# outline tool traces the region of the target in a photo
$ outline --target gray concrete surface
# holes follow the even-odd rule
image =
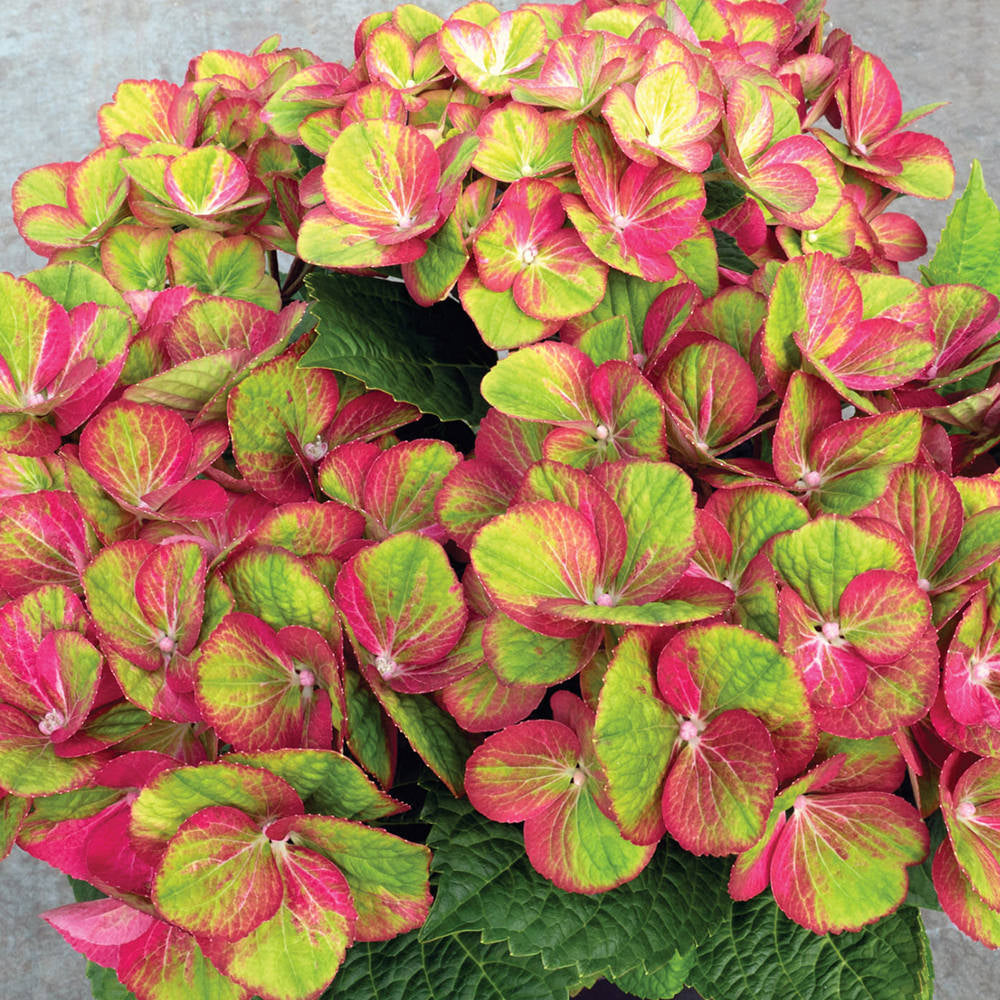
[[[23,245],[10,221],[10,186],[21,171],[48,162],[79,160],[97,145],[96,111],[124,78],[181,80],[190,57],[209,47],[248,50],[269,35],[280,31],[286,44],[308,47],[326,59],[350,60],[354,26],[364,15],[387,6],[377,0],[327,0],[323,3],[229,0],[224,4],[138,0],[2,0],[0,41],[0,79],[7,93],[0,150],[0,268],[20,275],[42,262]],[[850,32],[858,43],[883,58],[899,81],[906,109],[946,98],[952,103],[918,126],[944,139],[954,154],[961,192],[974,156],[983,162],[987,185],[1000,199],[1000,52],[995,29],[1000,8],[995,0],[895,0],[890,4],[861,0],[827,0],[833,24]],[[17,851],[0,866],[0,1000],[89,1000],[82,960],[35,916],[39,911],[72,900],[62,875]],[[977,946],[932,913],[928,922],[938,975],[935,1000],[980,1000],[1000,995],[1000,955]],[[924,226],[933,247],[949,205],[914,202],[905,206]],[[460,0],[424,0],[424,6],[443,14],[459,5]]]

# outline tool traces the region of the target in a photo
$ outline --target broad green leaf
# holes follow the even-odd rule
[[[595,644],[584,638],[557,638],[538,633],[501,614],[494,614],[487,622],[483,636],[483,650],[489,667],[501,681],[510,684],[553,685],[577,674],[590,658]]]
[[[652,973],[670,963],[675,951],[684,951],[706,938],[728,910],[724,866],[711,860],[696,860],[672,845],[663,844],[650,863],[635,879],[615,889],[595,895],[568,893],[556,888],[531,868],[523,849],[521,833],[516,827],[494,823],[475,813],[465,800],[454,800],[436,791],[429,794],[422,817],[432,825],[428,840],[438,881],[435,903],[420,936],[427,943],[463,931],[476,931],[485,943],[504,941],[513,955],[540,955],[546,968],[574,966],[581,977],[640,968]]]
[[[759,1000],[763,997],[793,997],[803,1000],[932,1000],[933,972],[930,949],[917,909],[908,906],[857,933],[818,935],[793,923],[779,911],[769,892],[746,903],[732,903],[731,912],[713,936],[701,946],[687,982],[710,1000]]]
[[[426,309],[413,303],[402,284],[351,275],[327,273],[312,275],[307,283],[318,323],[318,337],[301,361],[306,366],[331,368],[361,380],[368,388],[386,391],[398,401],[411,403],[443,420],[462,420],[474,428],[487,410],[478,386],[494,359],[457,303],[448,300]]]
[[[536,955],[513,957],[504,943],[483,944],[476,933],[451,934],[430,942],[422,942],[418,930],[385,942],[356,944],[349,950],[336,978],[324,995],[324,1000],[441,1000],[446,997],[450,1000],[566,1000],[570,989],[579,985],[579,978],[572,968],[547,969]]]
[[[633,969],[621,975],[613,976],[611,981],[628,995],[648,1000],[659,1000],[672,997],[681,992],[697,957],[697,948],[692,948],[686,952],[675,952],[669,963],[654,973],[646,973],[640,968]]]
[[[996,294],[1000,294],[1000,261],[992,249],[1000,243],[1000,211],[986,190],[982,168],[978,160],[974,160],[965,192],[956,202],[947,220],[937,248],[931,261],[921,269],[926,284],[933,285],[966,283],[981,286]]]

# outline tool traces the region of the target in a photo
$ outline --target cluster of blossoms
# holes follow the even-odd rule
[[[14,185],[15,222],[45,266],[24,277],[0,276],[0,852],[19,846],[106,894],[48,914],[65,938],[144,1000],[314,998],[329,984],[353,941],[381,941],[421,926],[430,909],[429,851],[377,826],[407,806],[391,795],[401,738],[440,780],[491,820],[521,823],[531,865],[560,889],[608,891],[639,875],[666,834],[693,855],[735,856],[728,887],[736,900],[770,890],[789,918],[819,933],[855,930],[896,910],[930,848],[926,819],[940,810],[948,833],[933,857],[933,880],[946,911],[967,934],[1000,945],[1000,480],[991,451],[1000,441],[1000,306],[995,295],[939,268],[926,286],[898,274],[927,248],[918,225],[892,208],[899,195],[948,198],[955,174],[944,145],[917,131],[883,62],[824,25],[823,0],[528,4],[505,14],[478,0],[445,20],[409,4],[361,23],[350,69],[269,39],[250,54],[211,50],[192,60],[184,83],[126,80],[99,113],[101,147],[81,161],[29,169]],[[322,365],[324,268],[382,287],[392,275],[421,307],[456,298],[495,360],[482,379],[474,451],[458,450],[421,399]]]

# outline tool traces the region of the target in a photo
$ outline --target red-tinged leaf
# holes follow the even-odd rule
[[[785,398],[774,434],[772,459],[778,480],[787,486],[796,485],[800,480],[806,485],[806,476],[814,471],[810,459],[810,449],[813,438],[823,429],[841,420],[841,403],[835,391],[826,383],[801,371],[793,371],[787,385]],[[815,481],[815,476],[808,481]]]
[[[881,59],[856,47],[851,54],[849,73],[844,83],[846,101],[838,97],[844,120],[845,133],[851,146],[863,155],[872,147],[895,131],[899,125],[902,112],[902,103],[898,86],[892,75]]]
[[[662,800],[663,818],[667,830],[684,849],[697,855],[721,855],[737,853],[753,845],[763,835],[765,822],[770,813],[777,787],[777,765],[768,730],[760,720],[744,710],[730,710],[715,716],[700,733],[689,719],[681,724],[679,731],[680,748],[667,774]]]
[[[31,681],[41,644],[48,634],[70,629],[81,634],[88,630],[89,620],[81,602],[68,588],[58,585],[47,585],[33,590],[23,596],[0,607],[0,700],[17,706],[32,714],[44,714],[43,704]]]
[[[939,847],[935,855],[932,868],[934,887],[944,912],[963,933],[991,949],[1000,948],[1000,910],[991,908],[975,890],[956,859],[951,843],[946,839]]]
[[[594,256],[572,229],[561,229],[548,236],[539,244],[522,251],[521,258],[525,265],[514,279],[512,289],[515,303],[528,315],[542,321],[562,320],[587,313],[599,303],[605,294],[607,267]]]
[[[279,817],[302,814],[303,802],[290,784],[267,770],[228,762],[214,762],[198,766],[178,767],[163,771],[145,785],[133,804],[130,825],[130,837],[137,852],[150,863],[158,865],[169,843],[188,818],[211,807],[224,807],[256,821],[258,837],[264,824]]]
[[[203,146],[184,153],[171,160],[164,173],[164,187],[170,198],[179,209],[194,216],[211,217],[229,209],[246,193],[250,182],[250,177],[245,166],[238,156],[218,146]]]
[[[39,645],[33,671],[29,681],[41,699],[46,710],[38,722],[38,730],[57,745],[72,737],[83,725],[94,703],[102,664],[102,657],[98,650],[77,631],[61,630],[48,633]]]
[[[281,906],[273,916],[239,940],[229,941],[216,937],[202,939],[201,947],[213,964],[231,978],[254,992],[285,1000],[316,995],[333,979],[353,938],[356,915],[347,880],[333,863],[309,850],[277,843],[273,848],[284,890]]]
[[[351,399],[340,407],[329,429],[330,447],[360,440],[370,441],[389,433],[417,419],[421,413],[414,405],[397,401],[386,392],[371,390]]]
[[[952,784],[950,779],[960,761],[957,751],[949,759],[942,771],[942,791],[941,806],[956,859],[974,889],[991,909],[1000,909],[1000,765],[994,758],[984,758],[976,761]]]
[[[903,324],[890,320],[877,318],[858,322],[845,344],[823,358],[807,350],[803,352],[809,360],[822,363],[821,371],[829,370],[843,386],[861,391],[873,391],[899,386],[913,378],[925,368],[933,353],[933,336],[930,330],[917,331]]]
[[[984,724],[1000,729],[1000,660],[996,631],[988,617],[988,602],[986,592],[981,592],[974,597],[959,622],[945,657],[942,687],[949,711],[956,721],[965,726],[979,726]]]
[[[771,292],[763,346],[764,365],[772,388],[783,392],[790,373],[801,365],[800,345],[814,357],[826,357],[846,342],[854,325],[862,319],[862,293],[850,272],[827,254],[816,253],[790,261],[781,267]]]
[[[522,9],[488,17],[483,24],[455,17],[446,21],[438,36],[442,58],[449,69],[477,92],[492,95],[509,93],[515,77],[542,56],[548,37],[542,19],[533,11]],[[495,13],[495,8],[489,7],[490,16]],[[467,7],[458,13],[469,12]]]
[[[198,811],[181,825],[168,844],[154,881],[152,898],[158,910],[167,919],[192,933],[216,936],[228,940],[240,939],[274,915],[281,903],[283,892],[281,877],[268,840],[258,824],[238,809],[228,806],[211,806]]]
[[[868,738],[890,734],[901,727],[914,724],[925,716],[933,703],[939,682],[938,655],[934,628],[930,627],[900,659],[884,664],[869,664],[867,683],[858,698],[844,708],[825,708],[814,705],[816,721],[823,731],[849,738]]]
[[[68,315],[62,307],[39,291],[37,287],[26,279],[16,279],[8,273],[0,273],[0,291],[7,306],[7,312],[0,330],[0,412],[21,411],[31,412],[46,400],[48,387],[64,370],[72,351],[71,327]]]
[[[519,723],[539,706],[547,690],[546,686],[519,683],[505,684],[484,661],[471,672],[442,688],[438,696],[442,705],[464,730],[471,733],[492,732]]]
[[[554,114],[544,114],[529,105],[512,102],[504,105],[495,105],[489,109],[480,122],[476,131],[479,140],[473,165],[479,172],[498,181],[510,183],[529,176],[541,176],[569,165],[572,125]]]
[[[130,943],[144,941],[149,930],[155,923],[160,923],[156,917],[116,899],[105,898],[65,905],[42,913],[41,917],[61,934],[70,945],[91,960],[104,967],[115,968],[119,965],[123,951]]]
[[[523,625],[547,635],[576,636],[587,630],[585,625],[570,621],[559,621],[542,609],[548,598],[593,606],[602,556],[599,542],[589,519],[566,505],[545,500],[517,506],[484,526],[477,536],[470,552],[474,568],[497,606]]]
[[[189,143],[195,140],[196,120],[190,123],[191,131],[185,134],[171,127],[175,120],[173,111],[182,93],[178,85],[161,80],[126,80],[119,84],[111,102],[102,105],[97,114],[102,142],[107,145],[125,144],[132,152],[151,141]]]
[[[44,584],[61,584],[78,594],[82,592],[81,575],[96,550],[95,540],[72,494],[56,491],[39,491],[5,500],[0,511],[0,577],[4,591],[15,599]]]
[[[894,738],[888,735],[876,738],[852,740],[821,733],[816,760],[827,760],[843,754],[843,763],[835,778],[823,784],[823,791],[880,791],[893,792],[897,790],[907,773],[907,763]]]
[[[866,510],[897,528],[911,545],[916,561],[919,579],[929,581],[955,549],[961,536],[964,519],[961,498],[948,476],[926,465],[906,465],[893,470],[885,493]]]
[[[247,539],[253,544],[283,548],[298,556],[323,555],[335,555],[363,535],[365,523],[361,513],[337,502],[318,503],[314,501],[283,504],[264,515]]]
[[[886,663],[897,659],[912,648],[930,624],[930,603],[925,592],[910,578],[902,574],[884,570],[872,570],[861,574],[849,583],[841,596],[839,607],[840,630],[843,638],[853,645],[863,657],[872,663]]]
[[[557,232],[566,217],[561,205],[559,189],[552,183],[536,179],[522,179],[511,185],[486,223],[477,231],[473,244],[479,277],[489,290],[499,292],[511,288],[515,278],[537,259],[540,245],[551,235]]]
[[[690,480],[678,467],[666,462],[620,461],[601,465],[594,476],[611,497],[624,519],[628,542],[620,568],[607,567],[615,576],[613,581],[605,578],[606,591],[622,602],[637,605],[663,598],[679,580],[686,567],[693,546],[694,502]]]
[[[928,832],[917,811],[902,799],[882,792],[853,792],[832,794],[800,795],[794,800],[794,810],[775,846],[771,863],[771,885],[777,904],[788,917],[818,933],[857,930],[898,908],[907,893],[906,866],[922,862],[929,849]]]
[[[577,638],[557,638],[540,634],[519,624],[501,613],[494,612],[486,621],[482,636],[482,652],[491,669],[501,681],[509,683],[551,686],[578,674],[595,653],[600,639],[600,633],[594,629]]]
[[[200,711],[222,738],[239,750],[265,750],[312,745],[309,736],[309,722],[320,693],[316,688],[331,686],[336,676],[335,662],[327,646],[324,665],[293,657],[281,640],[282,636],[253,615],[236,613],[227,615],[201,646],[197,664],[196,692]],[[325,741],[327,750],[333,733],[327,732]]]
[[[41,419],[17,413],[0,413],[0,448],[17,454],[38,457],[50,454],[58,450],[61,438],[55,427]]]
[[[274,834],[290,835],[292,842],[331,860],[346,878],[357,915],[354,931],[357,941],[387,940],[424,924],[432,901],[428,886],[430,853],[425,846],[412,843],[385,831],[347,820],[320,815],[299,815],[274,825]]]
[[[417,236],[434,226],[439,217],[437,192],[441,166],[433,144],[425,134],[416,128],[382,118],[350,124],[339,134],[330,147],[323,172],[323,189],[327,206],[339,219],[370,230],[383,243],[400,243]]]
[[[447,443],[434,440],[405,441],[381,453],[368,469],[364,484],[363,510],[378,527],[380,534],[394,534],[405,531],[429,531],[435,524],[434,501],[444,479],[461,460],[459,453]]]
[[[658,683],[661,694],[676,710],[692,718],[707,720],[728,709],[744,709],[760,719],[768,729],[777,759],[779,782],[799,773],[812,757],[816,746],[816,726],[808,704],[805,687],[792,662],[779,651],[777,644],[755,633],[732,625],[710,624],[689,628],[669,642],[660,654],[657,669]]]
[[[988,347],[995,347],[997,328],[996,317],[1000,305],[995,296],[974,285],[938,285],[927,290],[931,326],[935,340],[935,355],[925,374],[935,386],[969,373],[985,365],[995,352]]]
[[[822,144],[811,136],[800,135],[788,137],[773,145],[752,164],[747,185],[764,202],[779,222],[800,229],[818,229],[834,216],[842,201],[843,186],[833,160]]]
[[[194,542],[163,543],[145,559],[135,578],[135,592],[138,605],[148,622],[164,635],[158,644],[161,652],[168,657],[176,651],[183,655],[189,654],[197,642],[202,620],[206,571],[206,561],[201,546]]]
[[[440,545],[418,534],[405,532],[358,552],[345,566],[338,577],[335,590],[337,602],[355,636],[374,658],[374,664],[380,675],[391,684],[397,676],[440,660],[454,647],[465,628],[467,613],[459,584]]]
[[[886,259],[893,262],[907,262],[918,259],[926,253],[928,248],[927,239],[921,226],[910,217],[901,213],[885,212],[873,219],[868,223]]]
[[[321,461],[318,478],[320,487],[327,496],[359,512],[364,508],[364,485],[371,467],[382,451],[376,443],[363,441],[354,441],[333,447]]]
[[[769,822],[765,834],[757,843],[737,857],[730,871],[728,890],[732,899],[739,901],[752,899],[766,889],[770,881],[770,871],[772,856],[786,822],[786,812],[776,810]]]
[[[50,738],[41,732],[36,721],[12,705],[0,704],[0,789],[24,796],[42,796],[83,786],[91,781],[103,762],[98,756],[64,758],[57,756]]]

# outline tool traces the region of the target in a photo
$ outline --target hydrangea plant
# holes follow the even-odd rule
[[[89,962],[95,997],[110,998],[561,1000],[604,977],[638,998],[670,998],[686,984],[717,1000],[793,995],[825,1000],[928,998],[933,975],[917,906],[941,907],[967,935],[1000,947],[1000,263],[1000,218],[977,165],[920,283],[899,273],[928,243],[897,199],[950,197],[955,169],[942,142],[918,130],[885,64],[827,23],[822,0],[592,0],[500,10],[476,0],[444,20],[411,4],[362,21],[349,68],[269,38],[252,52],[205,51],[180,82],[125,80],[99,114],[100,147],[81,161],[30,168],[13,186],[15,223],[45,265],[23,277],[0,277],[0,855],[16,844],[72,877],[80,900],[43,915]]]

